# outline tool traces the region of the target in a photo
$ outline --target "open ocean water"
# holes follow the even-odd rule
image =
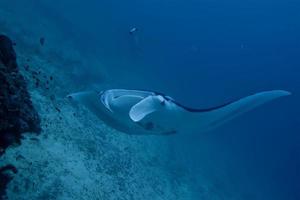
[[[229,200],[300,200],[300,194],[300,7],[300,0],[227,0],[122,0],[63,0],[59,1],[47,0],[0,0],[0,32],[10,36],[17,42],[16,48],[21,58],[19,64],[27,56],[33,57],[32,63],[59,80],[53,86],[55,95],[62,100],[68,93],[94,89],[98,90],[115,88],[140,89],[159,91],[172,97],[181,103],[190,107],[208,108],[226,103],[257,92],[278,89],[290,91],[292,95],[267,104],[227,123],[223,126],[203,134],[156,136],[122,136],[126,133],[114,133],[110,136],[110,129],[104,131],[108,138],[106,145],[102,151],[110,151],[121,162],[124,151],[123,146],[130,148],[129,159],[138,164],[134,170],[155,175],[157,179],[149,181],[141,173],[134,183],[127,182],[126,177],[130,177],[135,171],[125,172],[117,182],[123,181],[125,189],[105,195],[117,186],[113,178],[103,179],[92,166],[97,162],[97,157],[93,157],[95,149],[83,155],[82,166],[86,166],[85,179],[78,178],[74,183],[62,181],[59,191],[52,192],[50,196],[37,194],[30,195],[24,188],[13,192],[13,186],[8,186],[8,199],[20,199],[24,192],[24,199],[81,199],[79,194],[70,195],[77,188],[70,185],[79,183],[79,187],[93,185],[94,189],[86,189],[83,199],[146,199]],[[82,131],[89,125],[86,138],[96,135],[97,123],[90,119],[85,122],[80,110],[78,118],[66,119],[66,132],[73,122],[80,123]],[[58,143],[70,142],[77,148],[65,156],[75,155],[78,148],[82,154],[89,145],[81,141],[78,131],[76,142],[71,134],[61,139],[57,139]],[[36,90],[29,86],[33,100],[38,101],[48,95],[43,89]],[[60,172],[59,165],[51,167],[40,176],[48,177],[50,171]],[[29,182],[37,181],[45,191],[50,190],[47,186],[55,183],[43,185],[43,179],[31,180],[28,176]],[[62,103],[58,103],[63,113],[71,113],[69,105]],[[18,177],[9,184],[23,184],[25,177]],[[40,115],[47,114],[42,105],[37,104]],[[39,38],[45,38],[45,47],[39,47]],[[52,138],[53,130],[42,132]],[[119,169],[122,174],[126,165],[121,163]],[[52,143],[42,142],[38,148],[47,149],[43,145]],[[104,162],[111,162],[102,157],[97,166]],[[155,188],[155,184],[163,186],[159,189]],[[116,149],[110,148],[111,144],[116,145]],[[70,167],[64,166],[64,170],[68,171]],[[148,159],[139,163],[141,158]],[[99,180],[103,186],[97,186]],[[102,172],[107,167],[101,166]],[[31,194],[36,189],[30,188]],[[12,160],[7,155],[5,159]],[[164,183],[169,184],[164,189]]]

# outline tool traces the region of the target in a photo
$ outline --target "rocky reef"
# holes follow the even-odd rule
[[[13,144],[21,144],[22,133],[31,132],[40,133],[40,119],[32,104],[27,88],[25,80],[19,72],[17,62],[17,57],[13,47],[13,43],[6,35],[0,35],[0,157],[4,152],[7,147]],[[5,186],[11,179],[8,172],[11,171],[17,174],[17,170],[13,165],[8,165],[0,168],[0,198],[4,196]]]

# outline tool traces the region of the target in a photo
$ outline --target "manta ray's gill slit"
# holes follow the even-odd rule
[[[145,129],[148,130],[153,130],[155,126],[153,122],[147,122],[145,125]]]
[[[112,111],[108,103],[107,101],[106,103],[105,94],[104,96],[105,92],[106,91],[103,91],[98,94],[98,95],[100,99],[101,102],[108,111],[112,112]]]
[[[155,126],[156,125],[152,122],[148,122],[144,123],[140,122],[136,122],[136,124],[137,124],[146,130],[150,131],[154,130]]]

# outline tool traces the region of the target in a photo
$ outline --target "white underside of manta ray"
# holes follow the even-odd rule
[[[118,89],[111,89],[99,93],[92,91],[74,93],[67,96],[69,100],[82,104],[113,128],[126,133],[131,134],[166,135],[178,133],[197,133],[207,131],[215,128],[257,107],[280,97],[287,96],[292,93],[281,90],[274,90],[257,93],[243,98],[217,107],[206,109],[199,109],[189,108],[180,104],[170,97],[159,93],[149,91]]]

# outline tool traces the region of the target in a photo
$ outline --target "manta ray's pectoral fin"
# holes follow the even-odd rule
[[[235,101],[219,108],[210,110],[210,111],[199,112],[197,118],[197,122],[198,130],[209,130],[217,127],[225,123],[230,120],[239,116],[244,113],[254,109],[255,108],[280,97],[287,96],[291,94],[290,92],[279,90],[274,90],[272,91],[268,91],[255,94],[241,99],[237,101]]]
[[[129,114],[130,118],[135,122],[139,122],[140,121],[150,114],[154,112],[160,110],[163,105],[164,100],[163,100],[161,96],[152,96],[152,95],[145,98],[136,104],[130,109]]]

